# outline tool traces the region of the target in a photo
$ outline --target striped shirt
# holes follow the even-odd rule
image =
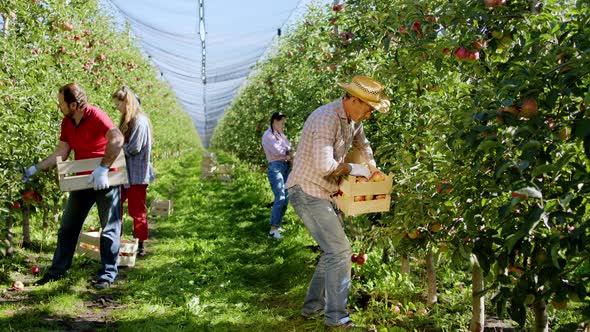
[[[135,123],[131,130],[128,140],[124,145],[123,148],[125,155],[129,180],[129,185],[125,185],[126,189],[131,185],[144,184],[148,184],[155,179],[155,172],[150,161],[150,157],[152,145],[151,133],[148,118],[143,114],[139,114],[134,121]]]
[[[318,108],[309,116],[304,125],[294,160],[293,168],[288,179],[287,188],[299,185],[305,193],[315,197],[331,200],[338,190],[339,178],[330,175],[344,159],[352,146],[359,152],[361,158],[374,165],[373,152],[368,141],[365,136],[362,123],[356,123],[347,120],[342,98]]]
[[[289,159],[289,152],[291,149],[291,145],[284,133],[276,131],[273,132],[270,127],[265,131],[262,137],[262,145],[268,161],[270,162],[277,161],[285,161]]]

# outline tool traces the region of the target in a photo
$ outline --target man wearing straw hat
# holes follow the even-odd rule
[[[384,113],[389,111],[390,102],[384,92],[384,85],[367,76],[358,75],[353,77],[351,83],[338,83],[346,92],[344,96],[315,110],[305,122],[297,149],[297,153],[287,185],[288,191],[292,205],[310,233],[321,249],[320,258],[307,292],[302,311],[303,318],[325,314],[325,324],[330,327],[349,328],[354,327],[346,308],[351,278],[351,246],[344,231],[342,215],[338,211],[332,198],[337,194],[339,178],[347,174],[370,177],[371,171],[364,165],[344,163],[344,158],[352,146],[358,151],[362,159],[375,166],[372,150],[363,130],[362,121],[369,118],[374,110]]]

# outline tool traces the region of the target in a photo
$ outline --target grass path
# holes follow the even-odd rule
[[[313,242],[290,208],[285,219],[285,240],[278,242],[266,237],[270,210],[266,205],[272,198],[265,174],[248,170],[245,166],[238,165],[235,179],[228,183],[213,180],[203,181],[199,178],[200,158],[199,152],[192,152],[173,160],[157,163],[158,180],[150,189],[149,198],[162,198],[174,200],[174,212],[169,218],[159,217],[151,222],[151,240],[148,244],[148,256],[138,261],[134,268],[123,268],[113,288],[98,293],[90,287],[90,278],[99,266],[96,262],[77,256],[67,278],[41,287],[28,286],[24,292],[3,291],[0,312],[0,330],[8,331],[234,331],[323,331],[322,320],[302,321],[299,314],[306,287],[314,268],[317,254],[313,252]],[[41,254],[19,252],[16,259],[25,266],[34,262],[44,267],[49,264],[55,244],[55,238]],[[14,278],[31,282],[32,278],[24,269],[13,274]],[[125,234],[131,234],[130,219],[126,223]]]

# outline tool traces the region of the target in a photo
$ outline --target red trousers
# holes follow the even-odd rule
[[[124,212],[123,203],[127,200],[127,208],[129,216],[133,219],[135,237],[140,241],[144,241],[148,239],[148,231],[147,210],[146,201],[147,185],[132,185],[128,188],[121,187],[121,207],[122,211],[121,215],[123,216]]]

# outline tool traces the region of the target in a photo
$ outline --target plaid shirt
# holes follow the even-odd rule
[[[362,123],[356,124],[348,121],[343,105],[342,98],[318,108],[309,116],[304,125],[295,155],[293,167],[288,179],[287,188],[299,185],[305,193],[315,197],[331,200],[338,190],[339,178],[330,175],[344,159],[352,146],[359,151],[361,158],[368,161],[374,165],[373,152],[368,141],[365,136]]]
[[[275,130],[274,134],[270,127],[263,133],[262,141],[262,145],[268,161],[270,162],[277,161],[287,161],[289,158],[289,152],[291,149],[291,145],[284,133],[276,131]]]

